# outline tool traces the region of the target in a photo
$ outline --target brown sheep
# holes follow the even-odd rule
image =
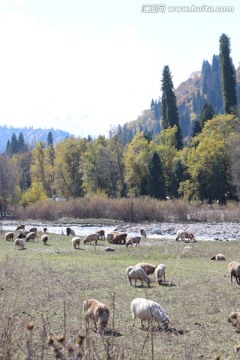
[[[89,324],[89,320],[93,320],[95,327],[95,329],[101,333],[102,333],[108,323],[109,317],[110,312],[108,306],[95,299],[88,299],[84,301],[83,305],[83,309],[85,316],[86,324],[88,328]]]
[[[7,232],[5,235],[5,240],[8,241],[13,241],[14,237],[14,233],[12,232]]]
[[[139,263],[135,265],[135,267],[139,267],[143,269],[146,273],[148,275],[154,274],[156,267],[156,266],[151,264],[145,263]]]
[[[185,242],[189,241],[193,242],[197,242],[196,241],[194,234],[186,231],[184,230],[180,230],[177,232],[176,241],[180,239],[185,241]],[[186,241],[186,239],[187,239],[189,240]]]
[[[27,242],[31,240],[34,242],[35,236],[36,238],[36,233],[34,232],[29,232],[26,237],[26,240]]]
[[[240,330],[240,313],[238,312],[232,312],[229,317],[228,320],[228,322],[231,322],[232,326],[237,328],[236,329],[236,330],[239,334]]]
[[[20,230],[24,230],[25,229],[25,225],[23,224],[21,224],[17,226],[16,231]]]
[[[98,237],[104,240],[105,240],[105,230],[100,230],[96,231],[97,235],[98,233],[100,237]]]
[[[113,244],[126,244],[127,233],[118,233],[120,234],[115,234],[112,241]]]
[[[141,227],[140,231],[140,235],[145,238],[147,237],[147,235],[145,229],[142,229]]]
[[[107,234],[107,241],[110,243],[114,242],[113,241],[114,236],[120,233],[114,231]]]
[[[37,233],[37,227],[34,227],[30,228],[29,232],[33,232]]]
[[[67,236],[71,235],[75,236],[75,231],[69,227],[67,227],[66,230],[66,234]]]
[[[232,278],[235,277],[238,284],[240,285],[240,263],[235,261],[233,261],[228,264],[228,269],[231,277],[231,281],[232,283]]]
[[[20,238],[17,238],[15,241],[15,248],[21,249],[21,250],[25,249],[24,242],[24,240]]]
[[[47,231],[47,227],[44,227],[43,230],[44,233],[48,232]]]

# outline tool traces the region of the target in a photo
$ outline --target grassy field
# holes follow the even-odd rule
[[[109,244],[101,240],[97,246],[85,246],[81,240],[81,250],[74,250],[71,245],[71,238],[61,235],[49,234],[49,243],[45,247],[38,236],[35,243],[28,242],[25,250],[14,250],[14,243],[5,241],[4,234],[0,234],[1,249],[0,256],[0,360],[27,359],[55,359],[53,352],[46,342],[48,334],[55,340],[57,335],[65,335],[65,344],[73,344],[78,334],[85,334],[85,323],[82,310],[83,299],[93,297],[107,304],[111,313],[110,320],[105,335],[101,336],[91,328],[84,342],[85,359],[153,359],[157,360],[172,359],[214,359],[217,353],[223,359],[235,359],[234,346],[238,335],[227,321],[229,313],[240,308],[240,287],[235,281],[231,283],[226,264],[233,260],[240,260],[240,243],[235,241],[227,242],[216,241],[191,244],[177,243],[173,240],[143,239],[140,247],[129,248],[119,245],[112,245],[116,252],[105,252],[104,248]],[[169,316],[171,325],[176,331],[167,334],[154,327],[152,331],[140,329],[140,320],[132,328],[132,322],[130,306],[132,300],[137,297],[148,298],[159,302]],[[125,272],[127,267],[141,261],[157,264],[163,263],[167,266],[166,279],[169,286],[159,286],[151,274],[152,282],[150,288],[130,287]],[[216,262],[209,259],[217,253],[223,253],[227,257],[227,262]],[[26,329],[26,325],[31,321],[35,324],[32,331]],[[23,353],[28,348],[27,355]]]

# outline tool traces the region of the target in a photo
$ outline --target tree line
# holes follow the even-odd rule
[[[186,140],[182,131],[171,72],[168,65],[163,67],[161,86],[162,95],[160,101],[151,101],[151,112],[155,122],[160,119],[160,124],[154,136],[144,129],[133,134],[128,140],[121,128],[111,129],[109,137],[99,136],[95,139],[77,137],[69,137],[55,144],[52,134],[49,131],[47,142],[41,141],[30,146],[21,134],[17,137],[15,133],[8,143],[5,152],[0,155],[0,203],[1,215],[5,217],[8,204],[26,206],[49,198],[54,199],[60,197],[66,199],[83,197],[98,194],[111,198],[147,196],[162,200],[169,198],[182,198],[192,200],[225,203],[229,199],[239,199],[240,189],[240,168],[238,160],[240,153],[240,118],[237,108],[236,79],[230,55],[230,39],[223,33],[220,38],[220,59],[222,99],[224,114],[216,114],[211,103],[207,101],[203,102],[202,108],[198,119],[195,123],[191,138]],[[208,91],[207,84],[204,91]]]

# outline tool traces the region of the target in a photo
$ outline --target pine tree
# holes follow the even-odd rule
[[[224,107],[224,113],[228,114],[232,113],[234,109],[237,105],[236,84],[235,70],[233,66],[232,61],[230,57],[230,40],[226,34],[222,34],[220,38],[220,53],[221,75],[221,79],[222,91]]]
[[[191,136],[192,137],[194,137],[199,134],[202,130],[202,128],[200,122],[198,120],[194,120],[193,125]]]
[[[12,154],[17,154],[19,149],[19,146],[17,137],[15,133],[14,132],[11,138],[11,144]]]
[[[163,129],[167,129],[169,127],[173,127],[175,124],[177,127],[177,131],[176,135],[177,143],[177,149],[181,149],[183,145],[183,138],[181,130],[179,123],[179,117],[177,105],[176,101],[176,97],[174,91],[171,73],[168,66],[165,66],[163,70],[162,87],[162,127]]]
[[[22,133],[21,131],[18,137],[18,152],[24,152],[26,150],[26,146],[23,134]]]
[[[49,132],[47,138],[47,146],[53,145],[54,141],[53,140],[53,136],[52,132]]]
[[[148,166],[149,173],[148,178],[148,187],[149,195],[154,198],[164,200],[166,199],[166,189],[165,180],[164,176],[162,163],[159,156],[156,152],[154,152]]]
[[[214,111],[212,105],[205,102],[203,105],[199,119],[199,120],[201,127],[202,128],[207,120],[211,120],[212,119],[214,115]]]

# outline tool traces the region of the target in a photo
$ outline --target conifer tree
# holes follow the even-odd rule
[[[171,73],[168,66],[165,66],[163,70],[162,87],[162,127],[163,129],[167,129],[169,127],[173,127],[175,124],[177,127],[176,139],[177,141],[177,149],[181,149],[183,145],[183,138],[181,130],[179,123],[179,117],[177,105],[176,101],[176,97],[174,91]]]
[[[202,128],[207,120],[211,120],[212,119],[214,115],[214,111],[212,105],[205,102],[203,105],[199,119],[199,120],[201,127]]]
[[[21,131],[18,137],[18,152],[24,152],[26,150],[26,146],[23,134],[22,133]]]
[[[194,120],[193,125],[191,136],[192,137],[194,137],[199,134],[202,130],[201,124],[200,124],[199,120]]]
[[[47,138],[47,146],[53,145],[54,141],[53,140],[53,136],[52,132],[49,132]]]
[[[148,187],[149,195],[154,198],[163,200],[166,199],[166,189],[165,180],[164,176],[162,163],[159,156],[156,151],[154,152],[148,166],[149,173],[148,178]]]
[[[226,34],[222,34],[220,38],[220,53],[221,75],[221,79],[222,91],[224,107],[224,113],[228,114],[232,113],[234,109],[237,105],[236,84],[235,70],[230,56],[230,40]]]

